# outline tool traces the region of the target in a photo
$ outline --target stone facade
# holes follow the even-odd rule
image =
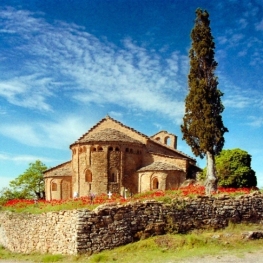
[[[177,139],[175,135],[162,131],[150,137],[143,134],[107,116],[94,126],[80,138],[70,146],[72,153],[72,160],[45,171],[44,175],[45,179],[46,198],[47,200],[72,198],[75,192],[77,196],[86,196],[91,193],[98,194],[111,192],[121,194],[126,190],[134,194],[139,192],[157,189],[161,190],[174,189],[178,188],[186,179],[195,178],[195,174],[199,170],[194,159],[181,152],[176,149]]]
[[[155,235],[159,235],[167,233],[183,233],[193,229],[199,229],[210,228],[215,229],[224,228],[231,221],[236,223],[245,222],[258,223],[262,222],[263,216],[263,195],[257,191],[256,193],[237,197],[222,196],[220,197],[208,197],[188,198],[175,200],[170,204],[166,204],[153,201],[129,203],[124,205],[113,204],[103,205],[92,211],[85,209],[79,210],[55,212],[38,215],[20,214],[9,212],[0,212],[0,244],[12,251],[22,253],[43,252],[41,253],[78,254],[85,253],[89,254],[123,245],[137,240]]]

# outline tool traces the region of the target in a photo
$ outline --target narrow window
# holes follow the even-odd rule
[[[110,169],[109,178],[109,182],[117,182],[118,180],[118,170],[116,168],[112,168]]]
[[[85,181],[89,183],[93,182],[92,181],[92,174],[90,170],[86,170],[85,177]]]
[[[98,151],[103,151],[103,149],[100,145],[98,148]]]
[[[57,183],[55,183],[53,182],[51,187],[52,189],[52,191],[57,191]]]
[[[153,181],[153,189],[159,189],[159,183],[157,178],[154,178]]]

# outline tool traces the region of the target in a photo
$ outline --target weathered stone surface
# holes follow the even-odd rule
[[[112,248],[132,242],[141,238],[146,238],[150,236],[164,234],[169,232],[182,233],[195,228],[211,228],[218,229],[227,226],[230,221],[238,223],[241,222],[262,222],[263,217],[262,194],[258,193],[235,198],[233,197],[224,198],[208,197],[199,197],[195,199],[186,198],[181,200],[175,200],[171,205],[153,201],[129,203],[124,205],[108,205],[101,206],[93,211],[85,210],[62,211],[49,213],[38,215],[3,212],[0,213],[0,244],[12,251],[20,253],[31,253],[37,251],[43,253],[80,254],[85,253],[89,254]],[[244,238],[263,238],[263,232],[252,232],[247,234]]]

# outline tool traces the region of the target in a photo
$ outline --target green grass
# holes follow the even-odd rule
[[[246,240],[242,238],[242,233],[253,230],[263,230],[263,225],[247,224],[231,224],[225,229],[216,231],[202,230],[196,230],[184,235],[180,234],[157,236],[142,240],[113,249],[89,256],[87,255],[68,256],[56,255],[47,255],[35,254],[25,255],[12,253],[0,246],[0,259],[19,260],[23,261],[38,262],[87,262],[94,263],[96,262],[113,263],[117,262],[122,263],[158,263],[179,262],[184,259],[191,257],[201,257],[207,255],[221,255],[225,253],[228,253],[242,256],[245,253],[261,250],[262,252],[263,243],[263,239],[257,240]]]

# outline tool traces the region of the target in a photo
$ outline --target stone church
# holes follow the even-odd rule
[[[177,137],[165,131],[162,131],[150,137],[107,116],[100,121],[69,147],[73,156],[70,161],[63,163],[44,172],[46,200],[58,200],[71,198],[75,195],[80,197],[89,195],[90,193],[99,194],[112,192],[111,193],[123,194],[126,192],[133,194],[157,189],[161,190],[176,189],[187,179],[195,178],[196,173],[200,170],[196,165],[196,160],[177,150]]]

